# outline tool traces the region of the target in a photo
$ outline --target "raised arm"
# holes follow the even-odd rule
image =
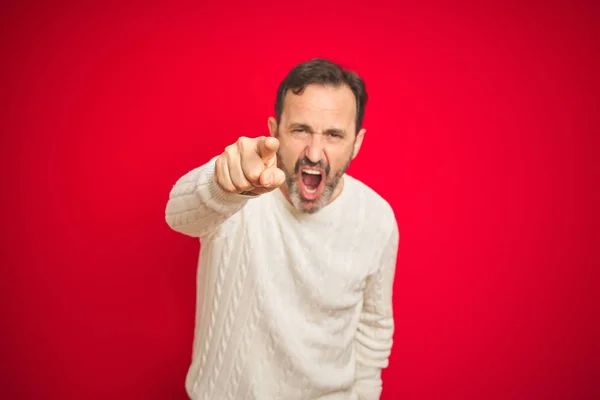
[[[268,137],[250,138],[243,137],[225,149],[224,153],[205,164],[189,172],[177,180],[170,192],[165,212],[166,223],[175,231],[193,237],[204,237],[214,232],[219,225],[242,208],[250,198],[271,191],[283,184],[286,175],[277,167],[276,153],[279,143],[277,139]]]
[[[382,384],[381,373],[382,369],[388,366],[388,361],[392,346],[394,327],[392,295],[398,248],[399,236],[397,225],[395,222],[394,226],[382,251],[380,258],[380,266],[368,279],[364,294],[363,308],[356,335],[357,363],[357,369],[355,391],[360,400],[379,400],[382,390]]]

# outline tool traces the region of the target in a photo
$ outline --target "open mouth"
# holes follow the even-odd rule
[[[301,179],[306,193],[310,195],[316,193],[320,186],[322,181],[322,171],[318,170],[310,169],[303,169],[301,173]]]

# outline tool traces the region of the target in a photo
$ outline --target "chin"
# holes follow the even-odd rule
[[[306,214],[313,214],[321,210],[329,201],[333,190],[327,185],[323,185],[320,189],[317,197],[314,197],[315,193],[310,193],[310,198],[306,198],[309,196],[305,196],[306,190],[302,187],[302,183],[294,183],[290,189],[290,199],[295,208],[299,211]]]

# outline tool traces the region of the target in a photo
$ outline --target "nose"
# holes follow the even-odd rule
[[[322,135],[318,134],[310,134],[310,140],[307,146],[306,151],[306,156],[314,163],[319,162],[323,157],[324,148],[324,144],[322,141]]]

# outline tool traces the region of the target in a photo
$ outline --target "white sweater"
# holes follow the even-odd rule
[[[399,238],[396,220],[389,204],[365,185],[348,175],[344,175],[344,186],[340,196],[317,213],[310,215],[297,212],[285,198],[280,189],[257,197],[226,193],[214,182],[214,159],[181,177],[172,189],[166,209],[166,221],[173,230],[199,239],[201,243],[197,280],[197,310],[192,359],[185,385],[189,398],[196,400],[326,400],[379,399],[382,390],[381,369],[387,366],[393,337],[392,291]]]

